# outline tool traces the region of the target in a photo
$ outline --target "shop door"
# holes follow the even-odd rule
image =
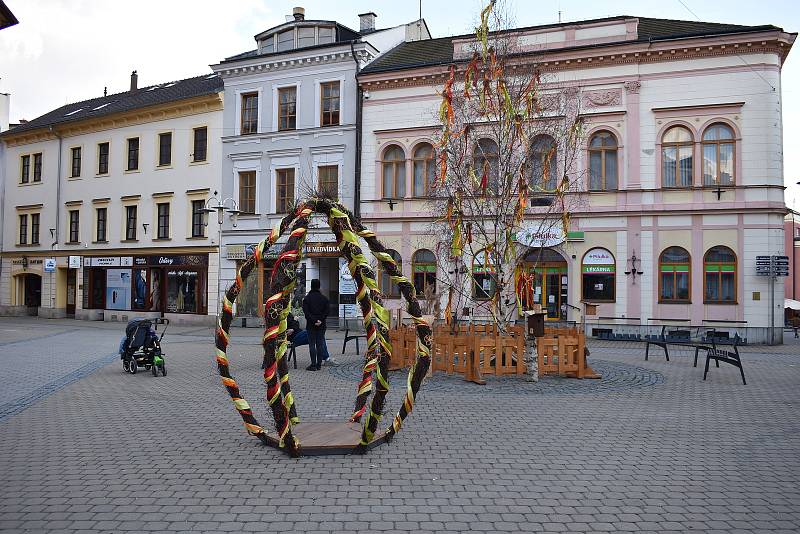
[[[27,315],[38,316],[38,309],[41,305],[41,277],[33,274],[28,274],[24,276],[24,301],[27,308]]]
[[[74,316],[76,308],[76,269],[67,269],[66,292],[66,314],[69,316]]]
[[[547,318],[552,320],[560,318],[561,302],[561,285],[560,281],[561,275],[557,272],[548,272],[545,277],[545,286],[543,290],[545,295],[545,306],[547,313]]]

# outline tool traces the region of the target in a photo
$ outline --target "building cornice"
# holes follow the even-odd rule
[[[528,53],[513,58],[508,64],[511,71],[525,72],[534,68],[544,73],[635,64],[644,64],[728,56],[740,56],[744,54],[777,54],[782,65],[794,41],[795,34],[775,31],[754,34],[678,39],[673,41],[641,42],[623,42],[594,47],[571,50],[552,50]],[[452,63],[439,65],[374,73],[360,74],[358,78],[359,85],[365,90],[432,85],[442,84],[448,78],[450,65],[455,65],[459,72],[466,68],[467,62],[456,58]]]
[[[52,130],[44,128],[22,132],[15,136],[12,129],[6,133],[4,139],[9,147],[19,146],[43,141],[56,140],[58,136],[69,137],[132,126],[184,117],[205,113],[223,111],[222,93],[212,94],[129,111],[117,114],[68,123],[54,125]]]
[[[368,62],[376,57],[376,52],[363,46],[351,50],[349,46],[345,49],[314,51],[307,54],[294,57],[257,56],[252,58],[245,58],[233,64],[224,63],[216,65],[212,65],[212,69],[224,79],[248,76],[256,74],[266,74],[310,66],[332,64],[347,62],[353,62],[354,53],[357,61],[361,64]]]

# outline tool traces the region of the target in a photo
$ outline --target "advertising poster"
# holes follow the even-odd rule
[[[131,308],[131,269],[106,269],[106,309],[119,310],[127,310]]]

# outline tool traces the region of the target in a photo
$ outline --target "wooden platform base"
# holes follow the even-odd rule
[[[304,456],[339,455],[360,452],[359,444],[361,437],[362,427],[360,423],[340,422],[307,422],[298,424],[292,427],[292,431],[300,441],[300,453]],[[365,449],[369,450],[385,442],[385,435],[382,430]],[[275,434],[267,434],[267,443],[277,449],[279,441]]]

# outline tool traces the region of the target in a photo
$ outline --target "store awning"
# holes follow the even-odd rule
[[[795,300],[791,299],[785,299],[784,303],[784,307],[786,308],[795,310],[800,311],[800,301]]]

